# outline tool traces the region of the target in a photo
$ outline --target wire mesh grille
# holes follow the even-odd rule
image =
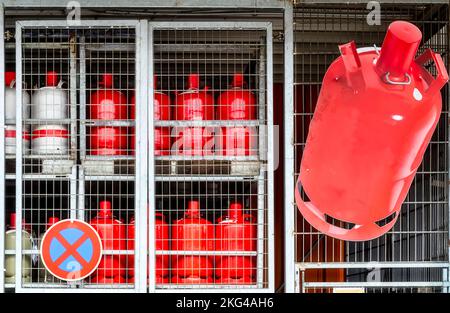
[[[21,40],[19,59],[21,72],[16,74],[22,91],[23,112],[17,124],[11,121],[18,131],[23,130],[23,149],[18,149],[12,144],[11,159],[17,151],[20,171],[16,173],[22,187],[22,191],[15,194],[22,198],[21,213],[23,222],[22,243],[22,288],[134,288],[134,263],[135,170],[135,119],[136,31],[135,26],[57,27],[22,26],[22,33],[15,36]],[[61,281],[47,271],[39,255],[42,237],[52,224],[64,219],[78,219],[86,221],[99,233],[103,248],[103,256],[97,269],[86,278],[72,282]],[[15,283],[14,260],[11,258],[11,271],[7,271],[6,277],[7,283]],[[12,231],[7,241],[11,243],[11,251],[15,248]],[[69,266],[69,261],[61,260],[60,267]],[[9,229],[14,230],[14,225],[10,225]]]
[[[153,33],[155,88],[154,112],[155,192],[156,288],[268,288],[268,234],[267,157],[267,81],[266,30],[202,29],[189,28],[185,29],[156,28]],[[164,116],[164,107],[169,101],[171,112]],[[171,241],[166,245],[164,239],[170,228]]]
[[[401,215],[392,230],[380,238],[370,241],[357,243],[341,241],[321,234],[309,225],[296,209],[295,242],[297,262],[336,262],[363,263],[376,261],[397,263],[402,262],[427,262],[448,260],[448,192],[447,188],[448,174],[448,90],[444,90],[442,116],[407,197],[401,209]],[[326,70],[333,60],[339,56],[337,45],[354,40],[358,47],[380,47],[388,24],[395,20],[407,20],[419,27],[423,34],[423,39],[419,52],[427,48],[431,48],[442,55],[444,60],[448,60],[449,47],[448,36],[448,5],[399,5],[393,6],[384,3],[381,7],[381,25],[368,25],[366,18],[369,12],[364,5],[315,6],[301,5],[296,6],[294,14],[294,31],[295,119],[294,146],[295,160],[301,159],[314,109],[321,86],[321,82]],[[387,286],[389,282],[438,282],[444,280],[442,268],[366,269],[343,269],[329,269],[307,270],[304,277],[304,282],[324,282],[341,283],[344,287],[346,282],[385,282]],[[443,291],[441,287],[383,287],[382,283],[379,287],[366,289],[367,292],[428,292]],[[308,288],[307,292],[332,292],[331,288]],[[298,177],[299,161],[295,165],[295,177]],[[338,226],[346,228],[337,221]]]

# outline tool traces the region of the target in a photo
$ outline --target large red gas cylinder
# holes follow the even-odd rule
[[[244,89],[244,79],[242,73],[236,73],[233,78],[230,89],[222,93],[216,101],[219,107],[218,116],[219,120],[256,120],[256,108],[257,106],[255,97],[251,91]],[[223,127],[221,135],[221,144],[219,149],[223,155],[232,156],[240,156],[255,155],[257,151],[257,128],[246,126],[236,126],[232,127]]]
[[[239,203],[231,203],[227,214],[223,217],[219,218],[215,227],[216,241],[216,251],[240,251],[251,252],[256,251],[257,241],[257,228],[252,216],[243,214],[242,205]],[[230,256],[220,256],[216,258],[216,268],[215,273],[217,278],[216,282],[226,284],[246,284],[255,282],[256,276],[256,258],[253,256],[243,256],[234,255]]]
[[[189,201],[187,210],[185,212],[184,217],[176,221],[172,226],[172,251],[180,251],[180,254],[173,257],[172,264],[172,283],[177,283],[200,284],[213,282],[213,257],[202,255],[189,255],[189,251],[214,251],[214,225],[210,222],[200,216],[200,206],[198,201]]]
[[[154,77],[154,121],[167,120],[171,119],[170,105],[171,107],[170,97],[162,92],[156,91],[157,85],[158,80],[156,74]],[[171,142],[170,127],[154,127],[154,154],[158,156],[163,155],[170,155]],[[136,117],[135,96],[133,96],[131,101],[132,107],[131,105],[130,117],[133,121]],[[135,149],[135,131],[133,128],[133,134],[131,139],[130,148],[134,155]]]
[[[176,96],[175,104],[176,108],[175,115],[175,120],[189,120],[193,121],[206,120],[214,120],[214,101],[211,95],[208,93],[206,88],[203,90],[199,90],[199,74],[190,74],[188,77],[187,86],[187,90],[181,93]],[[177,154],[182,155],[203,155],[208,154],[208,150],[207,146],[210,141],[213,141],[213,132],[203,127],[179,127],[175,129],[175,134],[177,139],[174,145]]]
[[[97,269],[92,276],[91,281],[97,283],[121,282],[125,280],[122,278],[126,276],[126,259],[125,255],[112,255],[104,252],[118,250],[125,251],[127,246],[126,243],[126,226],[120,221],[114,218],[110,201],[101,201],[99,205],[99,210],[98,215],[89,222],[98,233],[101,239],[104,253],[99,265]]]
[[[127,100],[124,94],[117,90],[113,89],[113,78],[112,74],[103,74],[102,79],[99,83],[99,89],[91,94],[90,101],[90,118],[97,120],[105,120],[110,121],[127,119]],[[128,147],[128,131],[127,127],[122,127],[102,125],[90,128],[89,147],[91,155],[126,155]]]
[[[169,238],[169,225],[165,222],[163,213],[155,213],[155,251],[167,251],[170,249]],[[169,282],[169,255],[156,255],[155,262],[155,272],[156,276],[155,280],[157,284],[165,283]],[[135,221],[133,217],[128,227],[127,235],[128,239],[127,243],[129,251],[134,251],[135,247]],[[128,260],[128,267],[129,269],[128,274],[131,282],[134,277],[134,255],[129,255]]]
[[[441,57],[429,50],[414,60],[416,52],[421,40],[421,32],[417,27],[407,22],[399,21],[390,24],[380,52],[375,48],[356,49],[354,42],[340,46],[341,56],[331,64],[325,76],[311,124],[301,163],[299,178],[295,192],[298,208],[308,222],[319,231],[339,239],[354,241],[370,240],[379,237],[391,229],[399,216],[399,212],[440,117],[442,100],[439,90],[447,83],[448,75]],[[422,66],[429,61],[434,61],[437,74],[435,78]],[[308,197],[307,201],[301,198],[301,187]]]

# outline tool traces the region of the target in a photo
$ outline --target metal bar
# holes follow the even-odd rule
[[[2,236],[0,239],[0,293],[4,293],[4,280],[5,256],[4,252],[5,248],[5,239],[4,235],[6,230],[6,220],[5,203],[6,199],[5,188],[5,78],[3,74],[5,71],[5,49],[4,26],[4,9],[3,4],[0,3],[0,97],[1,101],[0,110],[0,178],[0,233]]]
[[[22,168],[22,136],[16,136],[16,246],[15,271],[16,275],[15,288],[16,293],[22,291],[22,235]],[[23,112],[22,107],[22,32],[22,26],[20,22],[16,22],[16,66],[16,74],[17,78],[16,83],[16,134],[22,134],[22,116]]]
[[[80,56],[79,64],[80,76],[79,80],[80,88],[80,103],[79,107],[80,121],[86,120],[87,116],[87,97],[86,92],[87,94],[86,87],[86,58],[85,37],[81,36],[79,43],[79,58]],[[84,123],[80,123],[80,150],[79,152],[81,160],[85,159],[87,155],[87,150],[86,135],[87,137],[86,124]]]
[[[293,67],[294,62],[293,53],[293,24],[293,6],[291,4],[286,6],[284,13],[284,226],[285,232],[284,241],[285,239],[284,247],[285,271],[284,275],[285,287],[285,292],[290,293],[296,291],[295,280],[297,274],[295,270],[295,254],[296,252],[294,230],[295,231],[295,208],[294,190],[295,186],[294,145],[294,97],[293,84],[294,80]]]
[[[238,29],[253,30],[265,30],[269,27],[271,27],[271,22],[234,22],[230,21],[222,22],[216,22],[218,21],[210,22],[201,21],[191,22],[187,21],[185,22],[152,22],[152,26],[156,29],[166,29],[171,30],[184,29],[207,30],[221,30],[225,29],[234,30]]]
[[[83,20],[81,26],[68,26],[67,21],[65,20],[27,20],[25,21],[20,21],[23,28],[27,28],[31,27],[35,29],[42,28],[62,28],[69,27],[72,29],[80,29],[100,27],[108,27],[112,26],[119,27],[136,27],[140,23],[136,20]]]
[[[85,186],[86,182],[85,178],[84,169],[81,165],[78,169],[78,203],[77,218],[80,220],[85,221]]]
[[[147,224],[148,208],[148,193],[147,160],[148,154],[146,154],[148,142],[148,108],[147,101],[149,93],[148,86],[149,72],[148,55],[147,55],[149,47],[148,22],[142,19],[136,28],[136,37],[141,39],[136,41],[136,123],[136,192],[137,190],[136,198],[135,217],[137,229],[135,236],[136,244],[135,248],[136,258],[135,270],[138,275],[135,275],[136,290],[143,293],[147,292],[147,282],[148,236]]]
[[[201,251],[191,250],[193,251],[185,250],[180,251],[176,250],[157,250],[155,251],[156,255],[195,255],[216,256],[231,256],[235,255],[244,256],[257,256],[259,252],[251,251]]]
[[[149,144],[147,148],[149,158],[147,158],[148,166],[147,170],[148,174],[148,191],[149,197],[148,201],[149,207],[148,206],[149,213],[148,234],[148,246],[149,282],[149,292],[153,294],[156,290],[156,275],[155,266],[156,262],[155,229],[155,196],[156,192],[155,175],[155,168],[154,157],[155,153],[154,144],[154,133],[155,129],[154,120],[154,77],[155,73],[154,66],[154,24],[150,23],[148,26],[148,67],[149,71],[148,84],[148,91],[146,99],[148,109],[147,114],[148,132],[147,130]]]
[[[79,0],[80,7],[85,8],[141,8],[139,9],[148,8],[154,9],[187,8],[191,9],[196,8],[215,8],[238,9],[283,9],[287,1],[271,0],[230,0],[218,2],[213,0],[185,0],[181,1],[173,0],[162,1],[154,0],[136,0],[132,2],[125,2],[118,0],[111,0],[105,3],[89,0]],[[45,0],[37,2],[32,0],[4,0],[3,2],[6,8],[41,8],[45,7],[58,8],[66,8],[66,3],[63,3],[57,0]]]
[[[70,213],[69,215],[71,219],[77,219],[77,210],[78,212],[77,203],[77,176],[78,172],[77,170],[77,166],[73,166],[72,169],[72,173],[70,177],[70,196],[69,194],[70,202],[70,208],[69,206]]]
[[[273,56],[273,47],[272,42],[273,38],[272,27],[272,22],[267,25],[267,35],[266,39],[267,51],[266,78],[267,84],[267,122],[268,128],[267,149],[267,153],[272,155],[267,155],[268,159],[267,178],[267,183],[268,227],[267,231],[268,235],[268,269],[269,267],[268,276],[268,289],[273,293],[275,289],[275,246],[274,239],[275,235],[274,220],[275,216],[274,205],[274,195],[275,191],[274,186],[274,172],[275,174],[274,159],[275,152],[274,149],[274,122],[273,118],[274,114],[273,109],[273,64],[272,60]]]
[[[340,282],[304,282],[305,289],[312,288],[335,288],[340,287],[347,288],[355,287],[378,288],[403,287],[445,287],[449,285],[447,282],[430,282],[412,281],[407,282]]]
[[[72,35],[70,39],[70,76],[69,80],[70,98],[70,151],[72,159],[76,159],[77,155],[77,106],[76,108],[77,100],[77,49],[76,36]]]
[[[418,268],[443,268],[448,267],[448,263],[444,262],[306,262],[304,263],[296,263],[296,268],[303,269],[333,269],[348,268],[346,269],[355,268]]]

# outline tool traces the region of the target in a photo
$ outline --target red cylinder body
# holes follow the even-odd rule
[[[155,127],[154,132],[154,152],[156,156],[165,155],[170,155],[171,141],[170,127]],[[170,108],[171,104],[170,97],[162,92],[154,91],[154,121],[165,120],[171,120],[171,112]],[[130,117],[133,121],[136,117],[135,96],[133,95],[131,103],[131,108]],[[133,127],[133,132],[130,145],[130,148],[133,154],[135,153],[135,131]],[[157,82],[157,78],[158,77],[154,76],[154,85],[156,90]]]
[[[299,178],[295,192],[297,205],[306,220],[316,229],[335,238],[354,241],[369,240],[380,236],[393,227],[418,167],[440,117],[442,100],[439,91],[449,79],[440,56],[429,50],[415,60],[413,58],[418,45],[416,26],[402,22],[390,26],[379,56],[374,48],[361,49],[357,51],[353,42],[340,47],[342,56],[332,63],[325,75],[301,162]],[[430,59],[435,62],[438,75],[434,79],[422,65]],[[306,194],[309,202],[301,198],[301,187]],[[346,228],[342,223],[349,223]]]
[[[127,155],[128,132],[126,127],[116,127],[103,126],[99,127],[91,127],[89,146],[91,155]]]
[[[199,74],[190,74],[188,77],[187,90],[184,92],[177,95],[175,103],[176,108],[175,115],[176,120],[214,120],[214,101],[211,95],[205,90],[199,90]],[[175,144],[177,154],[184,155],[203,155],[207,153],[206,148],[209,141],[213,141],[213,133],[203,127],[181,127],[175,129],[177,141]]]
[[[98,120],[110,120],[108,121],[127,119],[128,106],[126,98],[124,94],[117,90],[113,89],[113,78],[112,74],[104,74],[102,80],[99,84],[100,89],[92,93],[90,99],[90,118]],[[124,155],[128,154],[128,131],[127,127],[100,126],[90,127],[89,147],[91,155]]]
[[[256,109],[257,105],[255,96],[248,90],[243,89],[244,85],[244,79],[242,73],[236,73],[233,78],[232,84],[230,89],[222,93],[216,101],[219,107],[218,114],[219,120],[256,120]],[[255,155],[257,152],[257,130],[255,127],[241,126],[223,127],[220,141],[221,145],[219,149],[223,155],[232,156],[242,156]]]
[[[127,100],[124,94],[117,90],[113,89],[113,75],[108,73],[102,75],[102,79],[99,83],[99,89],[91,94],[90,99],[90,118],[93,119],[108,120],[127,119],[128,115],[128,107]]]
[[[239,203],[232,203],[228,211],[227,215],[219,219],[215,227],[216,241],[216,251],[256,251],[257,239],[257,227],[253,220],[252,216],[244,215],[242,211],[242,205]],[[216,259],[216,268],[215,273],[219,283],[228,284],[242,284],[255,282],[256,276],[256,257],[252,256],[236,256],[218,256]]]
[[[182,252],[178,255],[173,257],[172,264],[173,264],[172,279],[172,283],[211,283],[213,279],[213,260],[211,256],[193,255],[180,255],[187,251],[214,251],[214,225],[210,222],[200,217],[200,209],[198,201],[190,201],[184,217],[176,221],[172,226],[172,250]]]
[[[167,251],[170,249],[169,238],[169,225],[165,222],[163,213],[155,213],[155,250],[160,251]],[[157,284],[165,283],[169,282],[169,255],[157,255],[155,261],[155,271],[156,277],[155,279]],[[128,241],[127,240],[128,250],[135,250],[135,222],[133,218],[128,227],[127,235]],[[130,255],[128,258],[129,276],[132,280],[134,276],[134,255]]]
[[[111,202],[107,201],[101,201],[99,207],[98,215],[89,222],[92,227],[97,231],[102,241],[103,251],[108,250],[126,250],[126,226],[121,222],[113,217],[111,206]],[[125,255],[109,255],[104,253],[104,254],[97,269],[92,276],[92,281],[96,282],[123,281],[126,276],[126,260]]]

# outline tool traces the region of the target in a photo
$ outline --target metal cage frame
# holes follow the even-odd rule
[[[139,20],[112,20],[104,21],[89,20],[83,21],[83,26],[68,26],[67,22],[63,21],[46,21],[39,20],[35,21],[16,21],[16,34],[22,34],[22,30],[28,28],[63,27],[67,27],[75,29],[86,28],[124,26],[126,27],[135,28],[137,36],[141,36],[142,27]],[[65,291],[80,292],[136,292],[143,289],[142,282],[137,278],[133,288],[72,288],[68,287],[46,288],[35,283],[31,283],[29,287],[23,287],[22,277],[20,274],[20,279],[16,279],[15,292],[61,292]],[[145,132],[141,132],[139,125],[146,125],[145,115],[141,113],[142,107],[140,99],[141,95],[141,75],[145,75],[145,70],[141,69],[139,62],[142,58],[141,53],[143,53],[140,41],[136,41],[135,45],[136,53],[136,85],[137,103],[136,107],[137,117],[137,129],[136,133],[137,147],[137,151],[145,151],[147,135]],[[25,178],[22,171],[22,136],[16,136],[16,165],[16,221],[17,229],[22,229],[22,183]],[[136,175],[136,182],[137,190],[135,198],[136,222],[139,226],[147,213],[145,197],[147,191],[146,176],[142,175]],[[21,35],[16,37],[16,71],[17,75],[16,98],[16,112],[21,112],[22,104],[22,40]],[[76,185],[78,180],[76,166],[73,166],[71,175],[57,179],[67,179],[72,187],[70,194],[71,199],[70,212],[71,218],[75,219],[80,216],[79,211],[85,210],[76,203],[77,199]],[[145,250],[141,249],[141,239],[140,234],[138,231],[136,235],[135,258],[135,268],[139,267],[140,261],[143,257]],[[136,171],[139,173],[146,173],[146,163],[143,159],[145,154],[140,153],[136,153]],[[16,236],[16,256],[23,254],[21,236]],[[26,175],[28,179],[53,179],[54,177],[46,175],[34,174],[30,175]],[[17,114],[16,119],[16,125],[18,133],[22,133],[22,114]],[[22,257],[16,257],[16,272],[22,268]],[[140,199],[144,194],[144,200]]]
[[[261,158],[267,157],[267,213],[268,223],[267,238],[264,235],[264,220],[264,208],[258,208],[258,256],[263,256],[264,252],[264,246],[261,240],[268,239],[268,251],[274,251],[274,198],[273,194],[274,182],[274,167],[273,148],[274,144],[273,129],[273,88],[272,77],[273,73],[272,64],[272,23],[268,22],[149,22],[149,63],[150,73],[149,77],[148,106],[150,109],[148,113],[149,142],[154,142],[154,131],[155,127],[153,106],[154,108],[154,60],[153,37],[154,31],[159,29],[170,30],[261,30],[266,33],[265,51],[266,55],[266,99],[265,104],[267,108],[266,116],[267,128],[267,139],[268,139],[266,151],[267,155],[260,155]],[[274,280],[274,255],[272,252],[268,259],[268,288],[255,287],[224,288],[219,285],[215,287],[195,288],[176,286],[169,291],[182,293],[191,292],[235,292],[238,290],[241,292],[274,292],[275,285]],[[154,242],[151,238],[155,238],[155,215],[150,212],[148,245],[150,253],[149,258],[149,265],[150,271],[149,278],[150,282],[149,287],[149,292],[164,293],[169,289],[155,289],[155,255],[150,252],[155,251]],[[155,161],[153,157],[148,157],[148,165],[149,195],[155,194]],[[149,208],[155,208],[155,197],[149,196]],[[148,149],[150,156],[154,155],[154,145],[149,145]],[[258,262],[257,271],[261,271],[261,264],[265,261],[258,257]],[[264,176],[264,171],[261,170],[258,186],[261,179],[261,175]],[[264,274],[258,272],[258,277],[262,278]],[[207,181],[214,181],[214,178],[208,178]],[[263,137],[260,133],[260,141]],[[212,157],[216,159],[221,157]]]

